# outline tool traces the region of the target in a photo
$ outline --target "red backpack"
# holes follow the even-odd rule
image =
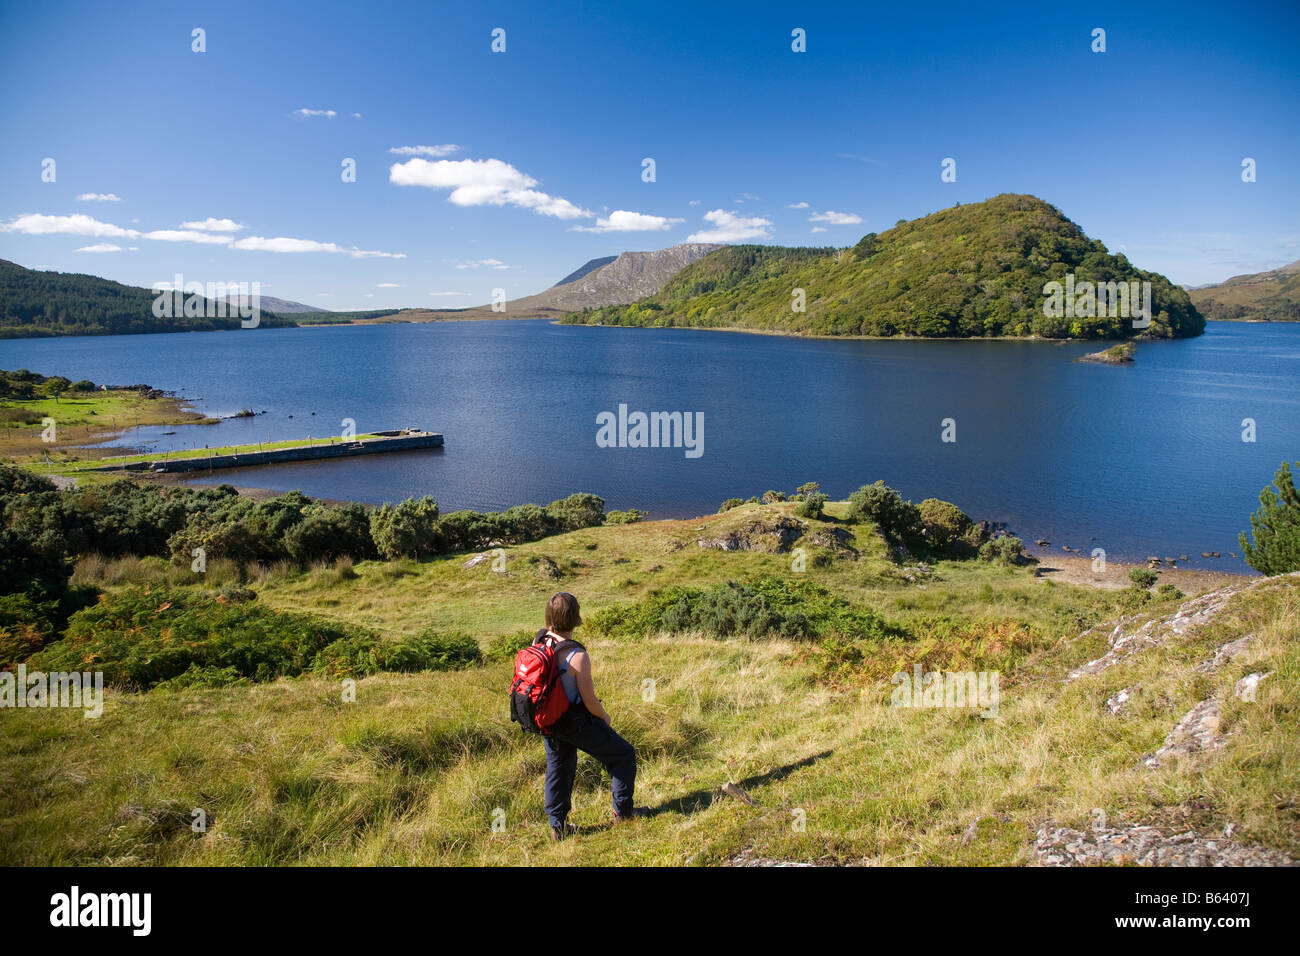
[[[514,677],[510,693],[511,720],[520,724],[522,731],[551,736],[551,729],[568,710],[570,703],[560,684],[560,667],[555,642],[545,637],[546,629],[537,634],[533,644],[521,649],[516,655]],[[585,649],[581,644],[568,639],[562,645],[561,652],[568,654]]]

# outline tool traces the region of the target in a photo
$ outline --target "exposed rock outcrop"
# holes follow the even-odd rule
[[[1050,866],[1101,865],[1178,866],[1295,866],[1298,862],[1281,851],[1257,845],[1236,842],[1230,837],[1231,825],[1224,836],[1190,830],[1180,832],[1155,826],[1101,827],[1086,831],[1054,826],[1050,821],[1037,831],[1034,847],[1037,865]]]
[[[784,553],[805,533],[805,525],[796,519],[783,516],[755,520],[739,528],[697,540],[698,547],[732,551],[741,550],[768,553]]]

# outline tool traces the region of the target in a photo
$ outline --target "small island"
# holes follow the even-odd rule
[[[1104,350],[1079,357],[1076,361],[1083,362],[1090,362],[1113,365],[1133,363],[1136,351],[1136,345],[1131,342],[1125,342]]]

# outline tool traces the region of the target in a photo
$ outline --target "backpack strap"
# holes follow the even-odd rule
[[[566,669],[568,665],[568,661],[572,654],[578,651],[586,652],[585,646],[571,638],[564,642],[564,650],[567,654],[565,662]],[[547,628],[540,629],[534,639],[534,645],[548,643],[553,649],[556,645],[556,642],[547,640]]]

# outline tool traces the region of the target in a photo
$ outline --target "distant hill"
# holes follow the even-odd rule
[[[0,338],[141,333],[229,329],[240,329],[239,317],[180,316],[171,318],[156,318],[153,313],[153,304],[158,294],[155,290],[130,286],[87,274],[32,270],[6,260],[0,260]],[[263,297],[260,326],[295,325],[293,321],[279,316],[266,305],[268,300]]]
[[[553,286],[537,294],[507,301],[504,312],[494,312],[489,305],[447,310],[404,310],[393,317],[409,321],[433,321],[441,319],[551,317],[559,317],[575,310],[630,303],[656,292],[675,275],[690,264],[724,247],[710,243],[683,243],[665,249],[645,252],[625,252],[617,256],[591,260]]]
[[[1260,273],[1235,276],[1216,285],[1202,286],[1189,290],[1190,299],[1208,319],[1217,320],[1300,321],[1300,260],[1276,269]]]
[[[266,295],[260,295],[260,309],[268,310],[279,315],[292,314],[317,314],[324,313],[328,314],[332,311],[320,307]]]
[[[1117,317],[1068,318],[1044,315],[1045,283],[1071,275],[1091,282],[1150,281],[1152,292],[1152,324],[1143,334],[1155,337],[1197,336],[1204,331],[1204,320],[1183,289],[1157,274],[1134,268],[1122,254],[1113,255],[1050,204],[1030,195],[1004,194],[986,201],[952,207],[865,237],[850,249],[735,245],[722,248],[681,269],[661,290],[632,303],[586,308],[563,321],[589,324],[739,328],[803,334],[950,337],[1040,336],[1054,338],[1121,338],[1133,335],[1131,320]],[[805,290],[806,311],[792,310],[794,289]]]
[[[337,324],[352,322],[430,321],[442,319],[517,318],[532,316],[559,316],[576,309],[631,302],[655,292],[684,266],[722,247],[716,244],[690,243],[650,252],[631,252],[591,260],[544,292],[508,302],[505,312],[492,312],[490,305],[450,310],[405,309],[334,312],[299,302],[264,295],[260,297],[261,326],[282,326]],[[156,318],[152,310],[157,291],[125,285],[92,275],[33,270],[0,259],[0,338],[239,329],[239,318],[196,317]]]

